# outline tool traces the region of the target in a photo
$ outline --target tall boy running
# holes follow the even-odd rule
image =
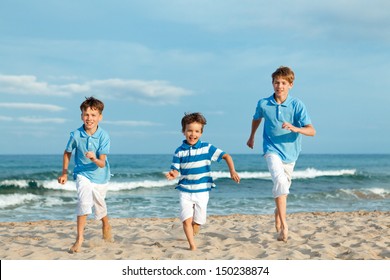
[[[275,225],[276,229],[279,234],[277,240],[287,242],[288,236],[288,227],[286,218],[287,198],[289,191],[293,170],[297,159],[301,150],[301,135],[314,136],[316,132],[311,122],[305,106],[300,100],[289,95],[289,91],[293,86],[295,76],[293,71],[290,68],[282,66],[277,69],[272,75],[272,82],[274,90],[274,95],[259,100],[252,122],[252,126],[250,136],[247,142],[248,146],[253,150],[255,134],[263,118],[264,120],[263,143],[264,155],[274,184],[273,189],[273,194],[276,206],[275,213]]]

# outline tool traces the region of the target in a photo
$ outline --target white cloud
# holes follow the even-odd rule
[[[48,123],[61,124],[66,122],[67,120],[63,118],[44,118],[32,116],[28,116],[15,118],[7,116],[1,116],[0,114],[0,122],[5,121],[10,122],[8,121],[13,121],[25,123],[34,124],[43,124]]]
[[[159,126],[162,124],[145,121],[139,121],[125,120],[122,120],[118,121],[103,121],[104,124],[114,125],[127,126],[135,127],[142,126]]]
[[[58,96],[70,96],[78,94],[101,96],[108,99],[118,99],[136,101],[149,104],[160,104],[158,105],[177,103],[180,98],[184,96],[191,95],[192,91],[172,85],[167,81],[163,81],[157,80],[153,81],[135,80],[115,79],[95,80],[80,83],[72,83],[61,85],[55,85],[44,82],[38,82],[36,76],[22,76],[0,75],[0,93],[7,94],[39,95]]]
[[[63,86],[51,85],[45,82],[38,82],[36,76],[26,75],[22,75],[18,76],[14,75],[0,75],[0,85],[1,93],[14,94],[36,95],[59,96],[69,96],[74,87],[72,84]]]
[[[149,81],[135,80],[113,79],[109,79],[105,80],[96,80],[85,83],[90,89],[90,93],[94,95],[101,96],[112,99],[124,99],[146,103],[151,105],[156,104],[161,105],[165,104],[176,103],[181,97],[193,94],[189,90],[171,85],[166,81]]]
[[[64,123],[68,120],[61,118],[49,118],[31,117],[21,117],[16,119],[19,121],[25,123],[37,124],[52,123],[59,124]]]
[[[0,108],[20,109],[40,110],[55,112],[56,112],[64,110],[64,108],[56,105],[47,104],[33,103],[0,103]]]

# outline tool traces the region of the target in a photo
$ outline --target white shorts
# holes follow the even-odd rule
[[[272,190],[274,198],[284,195],[289,195],[289,189],[291,185],[291,181],[293,170],[296,162],[290,163],[286,163],[282,162],[282,161],[278,155],[272,153],[268,153],[263,156],[266,160],[274,185]]]
[[[108,189],[108,183],[104,184],[99,184],[93,183],[85,177],[77,174],[76,180],[76,184],[78,199],[77,210],[77,216],[88,215],[92,213],[92,209],[94,206],[95,214],[95,219],[99,220],[107,215],[107,207],[105,201],[106,194]]]
[[[207,206],[209,199],[209,193],[207,190],[206,192],[192,193],[184,192],[180,191],[180,204],[181,208],[180,213],[180,218],[182,222],[192,217],[194,222],[201,225],[206,223],[207,211]]]

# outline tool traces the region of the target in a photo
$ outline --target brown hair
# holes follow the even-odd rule
[[[197,112],[195,113],[185,113],[185,116],[183,117],[181,122],[182,126],[182,132],[184,132],[187,124],[193,123],[196,122],[202,124],[202,133],[203,131],[204,124],[205,126],[207,122],[205,118],[201,113]]]
[[[273,83],[275,79],[279,77],[282,78],[286,79],[288,82],[292,84],[295,78],[294,72],[288,67],[284,66],[280,66],[273,74],[272,72],[272,81]]]
[[[80,109],[82,112],[89,108],[96,110],[98,110],[100,114],[103,112],[104,108],[104,103],[101,101],[93,97],[86,97],[86,100],[80,105]]]

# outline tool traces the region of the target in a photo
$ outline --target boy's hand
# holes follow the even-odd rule
[[[63,184],[65,184],[67,181],[67,174],[64,174],[59,177],[58,178],[58,183]]]
[[[237,172],[231,172],[231,179],[238,183],[240,183],[240,178]]]
[[[86,157],[90,159],[90,160],[94,162],[97,158],[96,157],[95,153],[91,151],[88,151],[85,155]]]
[[[304,127],[296,127],[289,123],[285,122],[284,124],[283,122],[282,128],[285,129],[292,131],[290,132],[298,133],[302,134],[306,136],[315,136],[316,132],[316,131],[312,125],[311,124],[303,126]]]
[[[169,180],[175,179],[178,175],[180,173],[176,170],[172,170],[166,174],[166,178]]]
[[[282,124],[282,128],[288,130],[292,131],[290,132],[295,132],[295,133],[299,132],[299,128],[296,127],[289,123],[285,122]]]
[[[252,149],[254,148],[254,139],[253,138],[249,138],[249,140],[247,142],[247,146]]]

